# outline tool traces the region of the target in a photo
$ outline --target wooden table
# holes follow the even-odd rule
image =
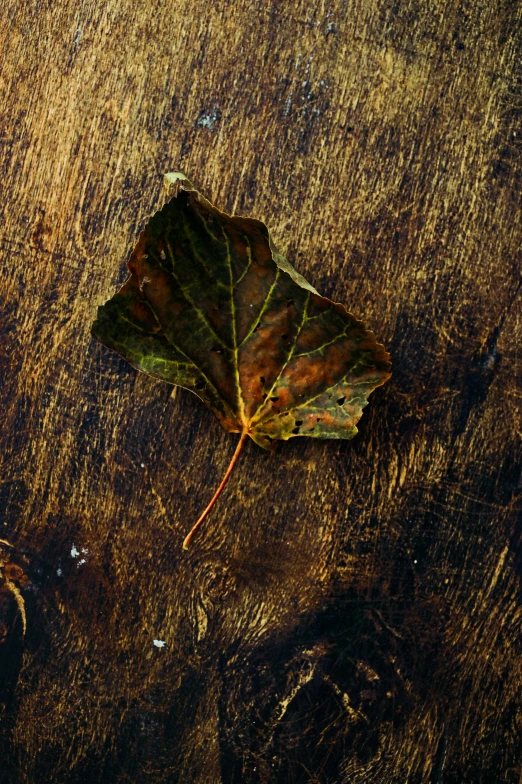
[[[1,177],[1,492],[0,701],[2,784],[65,782],[436,784],[521,782],[522,765],[520,581],[522,577],[521,368],[521,5],[509,0],[374,2],[369,0],[164,2],[5,0],[0,11]],[[320,442],[296,437],[271,455],[251,444],[206,528],[186,553],[180,543],[221,477],[236,443],[194,395],[138,373],[89,336],[96,310],[126,278],[125,262],[146,219],[163,203],[162,175],[181,167],[220,208],[263,219],[289,261],[323,294],[343,303],[367,322],[392,353],[394,378],[374,393],[353,442]]]

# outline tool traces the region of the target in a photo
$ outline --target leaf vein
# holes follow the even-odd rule
[[[312,353],[318,352],[327,347],[331,345],[342,338],[347,336],[348,332],[344,330],[334,338],[332,340],[328,341],[314,349],[312,349],[309,351],[298,354],[294,354],[292,358],[295,359],[302,357],[310,356]]]
[[[245,234],[242,235],[246,242],[247,248],[248,261],[246,267],[238,279],[234,284],[234,287],[238,286],[239,284],[244,278],[250,269],[253,260],[252,255],[250,241],[247,235]]]
[[[224,348],[228,350],[233,350],[216,333],[202,311],[196,305],[192,298],[183,287],[174,271],[175,259],[171,245],[167,239],[167,245],[171,258],[173,269],[169,270],[164,267],[162,267],[175,281],[179,289],[187,303],[196,313],[200,319],[207,328],[215,340]],[[168,329],[176,319],[176,315],[167,326]]]
[[[290,351],[270,389],[267,394],[267,401],[271,396],[272,392],[280,380],[284,371],[293,357],[293,353],[297,344],[301,331],[305,323],[307,314],[307,310],[311,292],[308,292],[305,299],[304,304],[302,318],[298,328]],[[265,402],[263,402],[257,409],[252,418],[252,422],[265,405]]]
[[[280,273],[280,269],[276,268],[276,273],[273,284],[271,286],[268,292],[262,307],[257,317],[253,323],[249,331],[245,337],[241,342],[237,348],[241,348],[253,333],[260,322],[262,317],[267,309],[270,298],[277,284],[279,277]]]
[[[230,279],[230,310],[232,321],[232,336],[234,360],[234,374],[241,420],[243,426],[246,422],[245,411],[245,403],[240,381],[238,357],[237,332],[236,315],[234,296],[234,290],[233,273],[231,253],[230,242],[228,235],[223,228],[223,234],[225,238],[227,253],[227,261]]]

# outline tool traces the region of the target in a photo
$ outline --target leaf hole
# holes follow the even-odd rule
[[[295,427],[292,431],[293,434],[298,434],[300,429],[299,427]]]
[[[296,426],[297,427],[299,428],[303,423],[303,421],[301,420],[295,422]]]
[[[198,391],[199,390],[203,389],[206,385],[204,381],[203,380],[199,380],[195,383],[195,387]]]
[[[309,432],[310,432],[314,431],[315,427],[311,427],[310,429],[309,427]]]
[[[316,420],[318,422],[320,422],[322,418],[321,417],[317,417]]]
[[[337,404],[340,406],[342,406],[346,399],[345,395],[337,400]]]
[[[261,376],[259,380],[260,380],[260,383],[264,385],[265,383],[265,377]]]
[[[219,346],[213,346],[210,350],[210,351],[216,353],[221,354],[223,353],[223,349]]]
[[[273,397],[272,397],[269,399],[273,402],[277,402],[279,399],[279,397],[277,396]]]
[[[262,398],[264,400],[266,399],[268,395],[265,393],[263,393]]]
[[[285,340],[288,338],[288,335],[286,334],[282,334],[281,337],[284,341]]]

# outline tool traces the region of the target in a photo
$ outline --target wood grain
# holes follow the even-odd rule
[[[9,559],[27,573],[25,639],[13,594],[4,590],[0,610],[1,784],[44,782],[288,782],[448,784],[522,781],[521,670],[522,579],[521,366],[521,6],[509,1],[321,0],[317,3],[241,0],[194,3],[5,0],[0,12],[1,334],[1,538],[15,546]],[[219,208],[263,219],[288,260],[323,294],[341,302],[366,321],[391,352],[395,375],[370,401],[355,441],[339,444],[294,439],[272,456],[249,444],[238,472],[197,547],[185,554],[180,543],[222,475],[235,445],[197,398],[141,375],[89,337],[95,312],[125,278],[124,263],[149,215],[162,204],[162,173],[181,167]]]

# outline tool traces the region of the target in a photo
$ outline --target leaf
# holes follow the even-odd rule
[[[212,506],[228,478],[247,436],[266,449],[272,449],[276,441],[301,436],[351,439],[357,432],[356,424],[371,392],[390,377],[389,356],[370,331],[342,305],[321,296],[276,250],[262,221],[225,214],[204,198],[181,172],[166,176],[167,183],[180,181],[180,193],[165,204],[147,223],[127,264],[131,277],[99,311],[91,332],[99,341],[118,352],[137,369],[194,392],[212,410],[227,431],[241,433],[240,442],[221,486],[185,542],[185,546]]]

